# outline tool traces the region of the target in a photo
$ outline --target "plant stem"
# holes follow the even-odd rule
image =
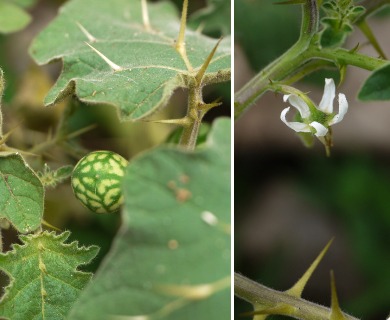
[[[322,59],[332,61],[337,64],[344,65],[349,65],[354,66],[370,71],[372,71],[382,66],[389,62],[382,59],[372,57],[343,49],[344,48],[330,49],[311,48],[307,51],[306,55],[310,57],[310,59]]]
[[[2,69],[0,67],[0,141],[1,139],[3,134],[2,127],[2,112],[1,103],[4,87],[4,78]]]
[[[266,90],[270,80],[275,81],[279,81],[286,77],[302,64],[306,62],[302,54],[308,48],[313,37],[318,30],[319,20],[319,14],[316,0],[306,0],[305,4],[302,7],[302,21],[299,39],[292,47],[281,56],[269,65],[247,83],[244,87],[239,90],[235,96],[235,116],[240,115],[246,108],[257,100]]]
[[[244,87],[237,92],[235,96],[235,114],[236,118],[268,90],[270,81],[282,81],[290,76],[296,70],[306,63],[313,60],[321,60],[330,61],[337,65],[350,65],[371,71],[376,69],[389,62],[386,60],[375,58],[340,48],[334,49],[323,49],[312,46],[306,48],[297,43],[284,54],[264,69],[247,83]]]
[[[307,59],[301,54],[305,51],[301,47],[300,43],[297,43],[276,60],[266,67],[259,73],[242,87],[235,95],[235,117],[237,117],[259,98],[263,95],[268,88],[270,81],[280,81],[288,76],[298,67],[305,63]]]
[[[267,66],[241,88],[235,95],[235,117],[238,118],[241,114],[270,88],[270,82],[278,82],[286,80],[304,65],[315,60],[323,60],[331,62],[337,66],[348,65],[356,66],[371,71],[384,65],[389,61],[371,57],[341,48],[320,48],[317,37],[314,33],[318,31],[318,12],[314,1],[308,0],[303,7],[303,17],[300,38],[292,47],[277,59]],[[383,4],[384,1],[378,1]]]
[[[234,279],[234,287],[235,295],[240,298],[249,302],[254,305],[260,305],[265,307],[263,308],[271,308],[282,304],[292,307],[288,309],[290,314],[285,314],[298,319],[307,320],[328,320],[331,313],[331,309],[324,307],[303,299],[294,297],[286,293],[271,289],[247,278],[235,272]],[[357,320],[359,319],[347,314],[342,313],[346,320]]]
[[[184,146],[189,150],[194,150],[195,148],[200,126],[202,121],[203,115],[204,115],[202,111],[199,107],[203,103],[202,96],[202,88],[197,85],[189,88],[188,99],[188,109],[186,117],[189,123],[184,126],[182,134],[180,140],[180,145]]]

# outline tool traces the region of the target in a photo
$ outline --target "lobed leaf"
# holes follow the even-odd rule
[[[97,254],[98,250],[96,246],[78,248],[77,241],[69,244],[64,243],[71,233],[67,231],[57,236],[54,232],[46,232],[20,236],[23,245],[15,244],[12,251],[0,254],[0,268],[12,279],[0,302],[0,314],[4,317],[14,320],[37,319],[64,319],[69,310],[92,275],[77,270],[78,266],[89,263]]]
[[[150,26],[144,23],[142,14],[141,1],[115,0],[111,1],[73,0],[66,3],[61,9],[57,18],[35,39],[30,48],[31,55],[40,65],[59,59],[63,60],[63,70],[58,80],[45,99],[45,105],[52,105],[74,92],[80,100],[89,103],[105,103],[118,107],[121,120],[133,120],[146,117],[167,103],[174,90],[187,87],[215,45],[216,40],[188,30],[186,36],[187,55],[194,70],[189,70],[181,56],[174,47],[180,25],[177,11],[170,2],[148,3],[148,13]],[[206,72],[204,84],[218,83],[230,80],[230,41],[227,36],[221,43]],[[118,67],[115,71],[93,48],[97,50]],[[89,47],[86,43],[94,47]]]
[[[19,232],[24,233],[30,232],[35,230],[40,226],[44,208],[44,190],[41,182],[35,173],[25,162],[20,154],[12,153],[0,152],[0,218],[6,218]]]
[[[208,141],[194,152],[187,152],[180,148],[163,146],[145,154],[130,162],[125,175],[123,187],[125,202],[123,213],[123,226],[116,238],[110,253],[106,258],[93,283],[87,287],[70,314],[70,319],[172,319],[230,319],[230,124],[230,120],[220,119],[214,123]]]

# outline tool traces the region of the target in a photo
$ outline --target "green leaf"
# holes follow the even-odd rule
[[[9,33],[21,30],[30,23],[31,19],[30,15],[27,13],[17,5],[9,1],[0,0],[0,33]]]
[[[350,21],[354,22],[367,11],[366,10],[363,6],[355,6],[349,13],[349,17]]]
[[[78,248],[77,241],[69,244],[64,243],[71,233],[67,231],[59,235],[46,231],[38,234],[20,235],[22,245],[15,244],[12,251],[0,255],[0,267],[11,279],[11,283],[6,287],[4,296],[0,302],[0,314],[5,317],[14,320],[37,319],[64,319],[64,318],[84,287],[90,279],[93,274],[78,271],[76,267],[89,263],[97,254],[98,248],[94,246]]]
[[[38,1],[36,0],[10,0],[14,3],[23,8],[29,8],[33,6]]]
[[[390,100],[390,64],[386,64],[385,66],[374,71],[364,83],[358,94],[358,99],[363,101],[376,100]]]
[[[347,36],[353,31],[353,27],[348,23],[341,23],[338,18],[323,18],[321,21],[325,27],[321,34],[321,45],[324,47],[335,47],[340,46],[344,43]]]
[[[44,204],[44,190],[41,181],[34,172],[25,162],[20,154],[14,153],[5,153],[0,153],[0,218],[6,218],[19,232],[26,233],[36,230],[40,225],[43,214]]]
[[[196,143],[198,145],[205,143],[206,140],[211,128],[210,124],[208,123],[203,122],[200,127],[199,130],[198,137]],[[168,143],[179,144],[183,128],[179,127],[173,131],[167,138],[164,143]]]
[[[0,67],[0,147],[3,142],[4,141],[1,141],[3,133],[2,128],[2,108],[1,103],[4,87],[4,80],[3,71]]]
[[[324,9],[325,15],[321,20],[322,25],[323,23],[324,29],[321,35],[321,45],[324,47],[338,47],[342,45],[345,41],[346,37],[353,31],[353,24],[359,16],[360,16],[365,12],[365,8],[361,6],[354,6],[353,1],[349,0],[344,1],[330,1],[323,4],[322,8]]]
[[[214,34],[229,35],[231,27],[231,4],[229,0],[208,0],[206,7],[192,14],[189,21],[191,25],[196,26],[202,26],[202,31],[208,34]]]
[[[180,24],[176,8],[169,2],[148,3],[148,11],[151,28],[145,27],[142,17],[141,1],[116,0],[112,1],[75,0],[67,2],[61,9],[59,16],[35,39],[30,48],[31,55],[40,65],[54,60],[63,59],[63,72],[45,99],[45,105],[52,105],[74,92],[80,100],[90,103],[105,103],[118,107],[121,120],[133,120],[145,117],[166,104],[175,89],[188,86],[194,80],[194,76],[216,44],[216,40],[203,36],[196,32],[188,31],[186,37],[187,55],[195,71],[189,71],[183,59],[174,47]],[[230,40],[227,36],[222,41],[207,70],[203,83],[207,84],[223,82],[230,80]],[[92,49],[84,42],[87,42],[121,69],[115,71]]]
[[[130,316],[145,315],[142,319],[230,319],[230,140],[230,120],[220,119],[214,123],[207,143],[193,152],[187,152],[177,147],[161,146],[129,162],[123,185],[125,200],[123,215],[123,226],[114,242],[112,249],[92,283],[85,290],[70,314],[69,319],[108,319],[112,316],[127,316],[122,319],[134,319]]]

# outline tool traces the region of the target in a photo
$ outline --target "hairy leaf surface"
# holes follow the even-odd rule
[[[137,316],[143,319],[230,319],[230,124],[230,120],[220,119],[214,123],[208,141],[194,152],[186,152],[179,148],[162,146],[131,161],[124,179],[124,188],[125,203],[123,213],[124,224],[117,237],[110,253],[106,258],[93,283],[87,287],[72,311],[69,319],[117,319],[132,319]]]
[[[40,226],[44,208],[44,190],[41,181],[34,172],[25,162],[20,154],[14,153],[0,153],[0,218],[5,218],[20,232],[25,233],[36,230]]]
[[[89,263],[96,255],[99,249],[95,246],[79,248],[76,241],[69,244],[64,243],[71,233],[65,232],[59,235],[46,231],[42,233],[19,236],[23,245],[14,244],[12,251],[0,255],[0,268],[10,276],[11,282],[5,290],[5,294],[0,302],[0,314],[12,320],[41,319],[64,319],[69,310],[92,275],[77,270],[78,266]]]
[[[174,47],[179,29],[179,14],[174,6],[168,2],[148,3],[149,28],[143,23],[141,1],[116,0],[110,1],[74,0],[66,3],[61,9],[59,15],[34,41],[29,52],[40,65],[61,58],[63,62],[63,70],[58,80],[45,99],[46,106],[54,104],[66,96],[75,93],[81,101],[92,103],[106,103],[118,107],[121,120],[131,120],[143,118],[167,103],[174,90],[180,87],[186,87],[216,44],[216,40],[191,31],[186,32],[187,55],[194,71],[188,69],[183,59]],[[230,80],[230,39],[227,37],[222,41],[207,70],[203,84],[217,83]],[[91,45],[121,69],[117,71],[113,70],[87,43]]]

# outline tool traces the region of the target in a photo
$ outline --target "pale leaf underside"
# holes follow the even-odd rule
[[[45,104],[51,105],[74,92],[81,101],[92,103],[107,103],[117,107],[122,120],[133,120],[145,117],[166,104],[175,89],[188,86],[189,78],[194,77],[217,41],[189,30],[186,35],[187,55],[194,70],[189,71],[180,55],[174,47],[180,25],[178,15],[172,4],[166,2],[148,3],[148,10],[151,29],[144,26],[142,18],[141,1],[116,0],[112,1],[74,0],[65,4],[59,15],[35,40],[30,49],[31,56],[40,64],[59,59],[63,59],[63,70],[57,82],[46,97]],[[204,80],[205,85],[230,80],[230,40],[227,36],[221,43],[207,70]],[[114,71],[86,42],[119,67],[120,71]]]

